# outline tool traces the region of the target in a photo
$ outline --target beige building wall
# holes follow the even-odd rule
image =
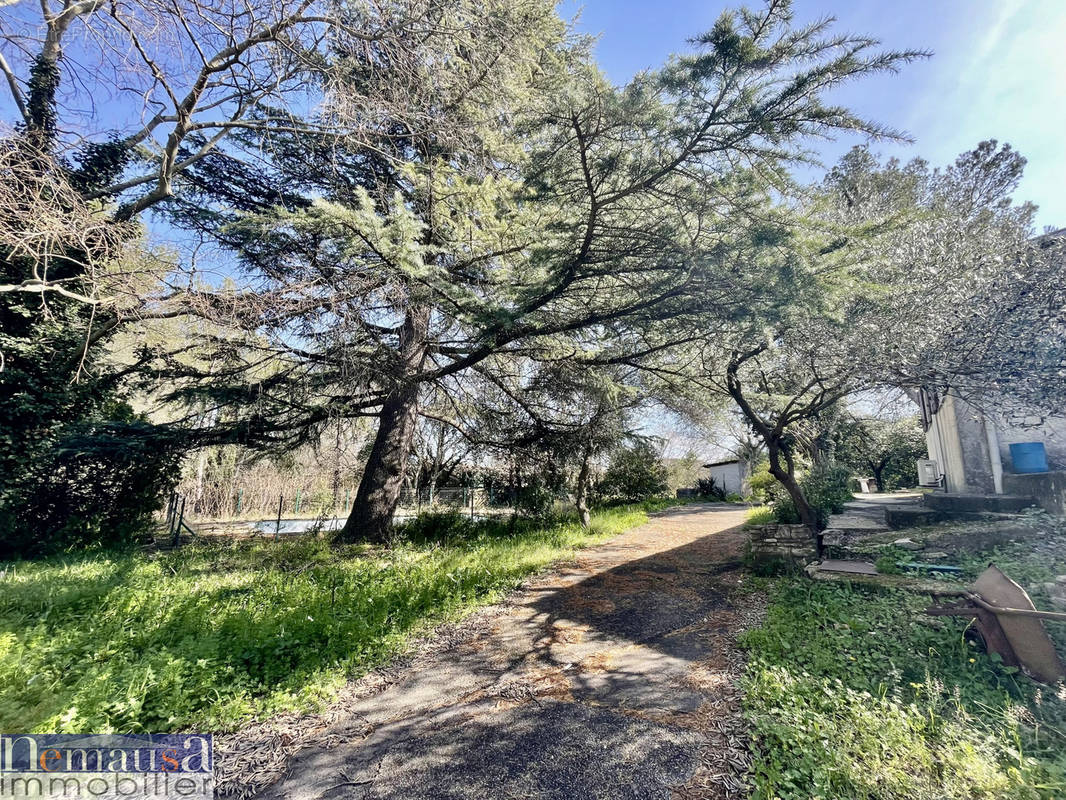
[[[996,416],[989,416],[965,400],[950,393],[941,399],[936,413],[931,416],[926,438],[930,458],[935,459],[944,476],[948,492],[986,494],[1003,493],[1005,478],[1013,474],[1009,444],[1021,442],[1043,442],[1048,455],[1049,469],[1053,471],[1066,469],[1066,419],[1004,412]]]
[[[925,432],[930,457],[938,463],[940,471],[945,475],[945,483],[949,492],[960,493],[967,491],[966,472],[964,467],[962,445],[959,434],[954,397],[949,395],[941,400],[937,413],[932,417],[930,428]]]

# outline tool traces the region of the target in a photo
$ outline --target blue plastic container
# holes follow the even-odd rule
[[[1048,471],[1048,466],[1044,442],[1027,442],[1025,443],[1013,443],[1009,445],[1013,468],[1013,472],[1017,474],[1032,473],[1043,473]]]

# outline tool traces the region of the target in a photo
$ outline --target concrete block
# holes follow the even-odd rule
[[[1066,515],[1066,471],[1052,471],[1047,473],[1016,474],[1004,473],[1003,478],[1004,491],[1012,494],[1031,497],[1048,513],[1058,515]]]
[[[1036,504],[1036,497],[1027,493],[1013,494],[958,494],[934,492],[923,496],[923,504],[928,508],[947,513],[978,513],[982,512],[1011,513],[1021,511]]]

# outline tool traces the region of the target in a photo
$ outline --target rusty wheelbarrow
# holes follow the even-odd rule
[[[1020,668],[1031,677],[1043,683],[1052,684],[1066,678],[1066,671],[1041,621],[1066,622],[1066,613],[1038,611],[1026,591],[994,565],[990,565],[977,579],[970,591],[961,592],[959,601],[952,605],[930,607],[925,613],[936,616],[968,616],[975,619],[974,628],[981,638],[988,652],[998,654],[1006,665]]]

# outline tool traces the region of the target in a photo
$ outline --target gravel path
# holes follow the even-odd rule
[[[581,553],[575,561],[529,581],[505,602],[482,610],[391,674],[371,676],[349,687],[311,735],[300,735],[298,743],[274,733],[272,748],[294,753],[280,765],[280,779],[258,792],[261,798],[391,800],[637,799],[727,797],[739,794],[746,761],[736,681],[742,662],[733,637],[757,618],[759,602],[749,594],[734,608],[729,592],[737,586],[744,536],[737,531],[746,510],[735,506],[695,504],[656,514],[647,524]],[[241,753],[223,749],[221,762],[241,760]],[[227,789],[246,796],[252,784],[237,790],[231,777]],[[244,760],[255,759],[245,734]]]

